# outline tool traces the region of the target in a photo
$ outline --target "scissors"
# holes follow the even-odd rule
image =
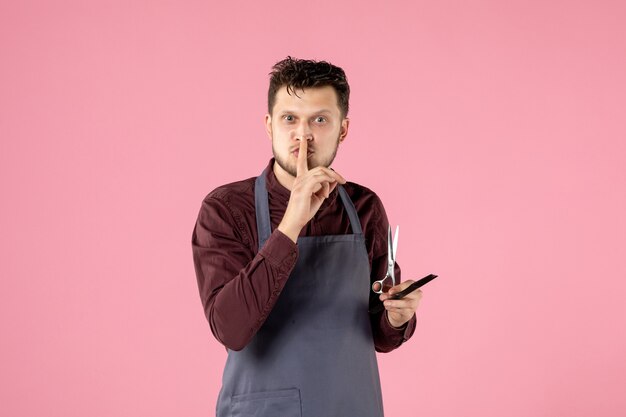
[[[392,287],[395,286],[395,271],[394,269],[395,265],[397,246],[398,242],[399,228],[399,224],[396,228],[395,234],[393,238],[393,244],[392,241],[392,236],[391,227],[389,224],[388,233],[388,265],[387,272],[384,278],[380,280],[375,281],[372,285],[372,290],[376,293],[380,294],[387,291]],[[387,281],[390,279],[390,283]]]

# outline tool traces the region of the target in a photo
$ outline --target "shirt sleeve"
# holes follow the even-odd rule
[[[389,323],[386,310],[370,315],[376,352],[389,352],[397,348],[414,334],[416,323],[416,315],[414,314],[412,318],[400,328],[395,328]],[[376,198],[377,202],[375,209],[376,211],[372,219],[374,231],[372,235],[372,256],[371,283],[384,277],[387,271],[387,237],[389,222],[380,198]],[[370,307],[382,303],[379,299],[379,295],[372,291],[370,297]],[[401,270],[399,265],[396,261],[395,270],[396,285],[401,282]]]
[[[250,245],[251,238],[244,231],[237,227],[237,214],[232,212],[224,201],[209,195],[203,202],[192,235],[192,248],[195,269],[200,296],[206,316],[213,334],[223,345],[232,350],[241,350],[246,346],[267,318],[297,261],[298,253],[297,245],[279,230],[275,230],[257,254]]]

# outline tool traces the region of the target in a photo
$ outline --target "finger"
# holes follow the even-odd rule
[[[311,175],[309,170],[309,175],[306,176],[302,181],[303,186],[310,187],[314,188],[314,192],[318,191],[323,185],[323,183],[334,183],[336,182],[335,178],[327,175],[322,172],[319,172],[313,175]]]
[[[420,304],[421,298],[411,299],[407,299],[405,298],[400,300],[390,299],[383,301],[385,308],[392,308],[400,310],[410,310],[415,311]]]
[[[297,176],[300,176],[304,174],[308,171],[307,160],[307,145],[308,147],[307,140],[303,137],[300,141],[299,154],[298,154],[296,170]]]
[[[330,170],[340,178],[342,183],[345,184],[347,182],[344,177],[337,173],[334,169],[330,168],[328,169]]]
[[[388,300],[383,303],[386,310],[401,313],[414,312],[417,310],[418,304],[404,305],[400,305],[394,304],[394,300]]]
[[[418,290],[413,291],[405,296],[403,299],[413,300],[417,300],[418,301],[422,298],[423,294],[422,290],[420,289],[416,289]]]
[[[416,282],[413,280],[408,280],[402,282],[395,286],[391,288],[390,287],[389,294],[394,294],[400,292],[405,289],[413,283]]]
[[[344,184],[347,182],[344,177],[339,174],[335,171],[326,167],[318,166],[312,170],[324,172],[326,174],[334,178],[339,182],[342,184]]]
[[[388,299],[384,301],[384,305],[387,306],[396,308],[401,309],[406,308],[410,308],[411,305],[415,304],[415,300],[410,300],[402,299],[398,300],[392,299]]]
[[[418,298],[412,299],[414,298],[408,299],[405,298],[400,300],[386,299],[383,303],[386,309],[391,309],[391,308],[399,310],[410,310],[415,311],[420,303],[420,299]]]
[[[326,182],[321,182],[320,184],[319,182],[319,187],[315,187],[318,189],[313,193],[318,197],[324,199],[328,198],[329,194],[328,189],[328,183]]]
[[[330,186],[328,182],[322,182],[323,190],[325,198],[328,198],[330,193]]]

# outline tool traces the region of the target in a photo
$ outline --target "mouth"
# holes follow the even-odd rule
[[[296,151],[292,151],[292,153],[297,159],[299,155],[299,149],[294,150]],[[311,151],[307,151],[307,159],[311,157],[314,152]]]

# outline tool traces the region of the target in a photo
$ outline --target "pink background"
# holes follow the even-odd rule
[[[226,351],[212,337],[201,307],[192,262],[190,236],[203,196],[220,184],[257,175],[272,155],[262,126],[270,67],[287,55],[328,60],[345,68],[352,88],[350,132],[334,167],[346,177],[374,189],[382,197],[392,224],[402,225],[398,257],[405,280],[436,272],[441,277],[425,287],[415,337],[399,350],[379,357],[387,416],[626,416],[626,122],[626,8],[623,1],[467,1],[341,2],[71,1],[0,1],[0,23],[1,325],[0,416],[213,416]]]

